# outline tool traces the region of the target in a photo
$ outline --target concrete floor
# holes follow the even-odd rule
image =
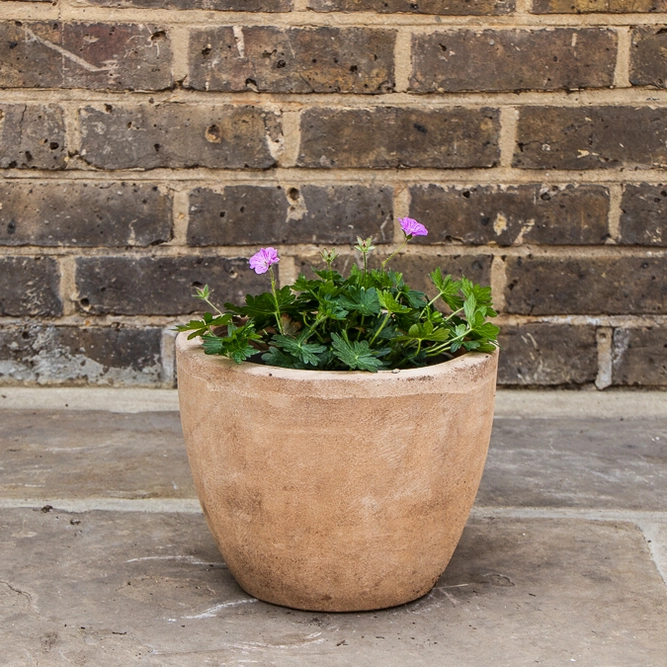
[[[173,391],[73,390],[0,388],[0,666],[180,667],[242,665],[383,667],[387,665],[454,667],[584,665],[588,667],[667,667],[667,393],[501,392],[486,471],[473,513],[452,561],[432,592],[414,603],[378,612],[346,614],[303,613],[259,602],[241,591],[222,562],[199,510],[188,471]]]

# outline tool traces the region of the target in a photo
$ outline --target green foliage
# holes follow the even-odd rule
[[[353,267],[346,278],[331,267],[336,257],[335,250],[322,253],[327,269],[314,271],[316,278],[310,279],[301,274],[292,285],[277,289],[271,273],[272,290],[256,296],[247,295],[244,305],[225,304],[225,314],[210,303],[208,287],[198,290],[196,296],[212,307],[215,313],[205,313],[202,318],[178,327],[178,331],[190,331],[189,337],[202,336],[205,353],[226,356],[239,363],[247,359],[257,363],[301,369],[377,371],[383,369],[418,367],[439,362],[465,352],[494,352],[499,328],[486,320],[496,316],[491,299],[491,289],[473,283],[464,277],[457,281],[437,268],[429,275],[435,289],[433,299],[405,284],[402,274],[389,270]],[[367,254],[373,249],[371,240],[359,240],[358,248],[362,253],[365,267]]]

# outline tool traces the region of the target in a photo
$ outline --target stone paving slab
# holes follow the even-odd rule
[[[188,465],[178,412],[152,412],[132,414],[100,411],[2,410],[0,414],[0,498],[34,498],[38,499],[103,497],[126,498],[194,498],[195,493]]]
[[[0,527],[0,664],[14,667],[75,665],[83,667],[199,667],[203,665],[354,666],[410,665],[466,667],[581,664],[590,667],[662,667],[667,650],[667,597],[642,533],[630,523],[537,519],[471,519],[449,568],[429,595],[408,605],[376,612],[347,614],[297,612],[256,601],[241,590],[226,569],[200,515],[91,512],[81,514],[13,508],[2,512]]]
[[[0,498],[28,498],[32,499],[104,497],[127,498],[195,498],[195,492],[189,472],[178,412],[114,413],[100,411],[2,410],[0,416]],[[626,420],[581,419],[495,419],[488,461],[476,503],[481,506],[573,507],[667,511],[667,419]]]
[[[667,511],[667,419],[638,420],[617,417],[613,419],[495,419],[488,458],[476,503],[482,506],[498,506],[566,507],[658,511]]]

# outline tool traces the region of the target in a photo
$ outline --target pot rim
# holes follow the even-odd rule
[[[187,340],[187,332],[180,332],[176,339],[177,352],[186,353],[202,350],[202,354],[199,363],[208,360],[208,366],[212,363],[222,366],[226,372],[238,373],[268,380],[321,381],[359,384],[357,383],[373,380],[377,383],[434,379],[449,375],[455,375],[463,371],[474,371],[475,368],[486,365],[499,354],[498,348],[492,353],[469,352],[453,359],[428,366],[406,369],[381,370],[375,373],[364,371],[345,371],[290,369],[245,361],[239,364],[225,357],[217,355],[203,355],[201,339]]]

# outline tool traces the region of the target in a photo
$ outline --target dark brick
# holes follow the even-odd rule
[[[67,88],[149,90],[163,89],[172,86],[171,65],[171,46],[165,31],[157,27],[137,24],[32,23],[2,22],[0,26],[0,87],[23,88]]]
[[[654,86],[660,88],[667,88],[667,31],[664,27],[654,26],[645,26],[633,29],[632,38],[630,73],[630,82],[637,86]]]
[[[521,110],[518,126],[517,149],[514,156],[513,166],[522,168],[579,170],[583,169],[640,168],[667,168],[667,148],[663,139],[667,133],[667,109],[662,108],[604,107],[526,107]]]
[[[667,184],[651,185],[644,183],[642,184],[627,184],[624,189],[621,205],[620,232],[619,244],[631,245],[654,245],[663,246],[667,245]]]
[[[0,257],[0,315],[7,316],[58,316],[62,314],[62,305],[59,294],[59,270],[56,260],[51,257]]]
[[[539,13],[638,13],[667,11],[667,0],[534,0],[532,12]]]
[[[612,376],[614,385],[654,386],[667,386],[667,329],[659,327],[649,327],[638,329],[614,329],[613,341]]]
[[[160,382],[162,374],[161,359],[161,330],[157,328],[93,327],[61,327],[39,324],[30,324],[19,327],[0,328],[0,383],[80,384],[143,385],[153,385]]]
[[[451,31],[416,35],[412,37],[413,69],[409,88],[416,93],[477,91],[549,90],[606,87],[613,85],[617,37],[611,30],[598,28],[583,29]]]
[[[503,246],[526,243],[570,245],[603,243],[607,236],[607,217],[609,206],[609,193],[605,187],[594,185],[569,185],[565,187],[538,185],[502,186],[477,186],[471,187],[451,186],[443,187],[431,184],[412,186],[410,216],[424,223],[429,231],[428,237],[415,237],[415,242],[434,243],[460,242],[471,245],[496,244]]]
[[[280,136],[280,122],[278,114],[251,106],[167,103],[156,106],[148,105],[125,106],[102,105],[98,108],[88,106],[80,111],[82,142],[82,156],[90,165],[105,169],[139,169],[204,167],[240,169],[244,168],[265,169],[275,165],[276,160],[271,154],[270,143],[276,145]]]
[[[195,189],[190,196],[190,220],[188,230],[188,244],[193,245],[235,245],[317,243],[354,243],[357,236],[374,236],[380,242],[391,240],[392,192],[391,187],[370,187],[358,185],[315,186],[305,185],[284,190],[280,187],[252,186],[228,186],[220,193],[204,188]]]
[[[55,105],[0,104],[0,168],[5,169],[9,168],[62,169],[67,165],[64,116],[61,108]]]
[[[188,244],[194,246],[261,244],[267,245],[279,243],[279,233],[285,225],[288,207],[286,195],[282,187],[238,185],[224,187],[220,193],[206,188],[197,188],[191,192],[189,202],[189,220],[187,236]]]
[[[358,235],[364,238],[372,237],[377,244],[391,242],[393,238],[393,192],[390,186],[338,185],[322,186],[304,185],[297,188],[288,189],[287,194],[291,204],[286,229],[284,233],[285,243],[301,243],[354,244]]]
[[[20,181],[0,181],[0,245],[17,246],[25,245],[58,246],[147,246],[170,241],[172,228],[171,196],[160,192],[156,185],[135,183],[91,183],[50,181],[39,183]]]
[[[664,258],[654,257],[541,257],[528,256],[524,257],[511,257],[507,259],[506,311],[511,313],[536,314],[621,314],[667,313],[667,263]]]
[[[272,0],[268,2],[264,0],[88,0],[89,4],[111,7],[137,7],[179,9],[183,10],[194,9],[229,11],[248,12],[286,12],[292,9],[293,0]]]
[[[258,90],[264,92],[307,93],[363,93],[378,94],[392,91],[394,86],[393,67],[395,31],[360,28],[295,28],[226,26],[192,31],[190,42],[190,67],[189,86],[201,90],[235,91]]]
[[[499,112],[494,109],[485,108],[479,109],[458,108],[444,109],[424,109],[385,107],[373,109],[309,109],[302,114],[302,140],[298,162],[299,166],[317,168],[387,168],[404,167],[449,168],[493,167],[498,161]]]
[[[372,11],[382,13],[410,13],[448,15],[495,15],[511,13],[515,8],[515,0],[452,0],[309,0],[307,8],[320,12],[342,11],[346,12],[363,11]]]
[[[567,386],[593,383],[597,374],[597,360],[596,335],[594,327],[584,326],[537,323],[518,326],[502,325],[499,339],[501,350],[499,360],[498,384],[508,386],[516,385],[525,386]]]
[[[247,292],[254,294],[271,289],[267,276],[258,276],[249,268],[247,258],[226,258],[214,256],[188,256],[181,257],[83,257],[77,259],[76,274],[80,310],[91,314],[170,315],[199,312],[203,310],[202,303],[193,298],[195,288],[208,284],[213,292],[213,302],[222,305],[225,301],[242,302]]]

